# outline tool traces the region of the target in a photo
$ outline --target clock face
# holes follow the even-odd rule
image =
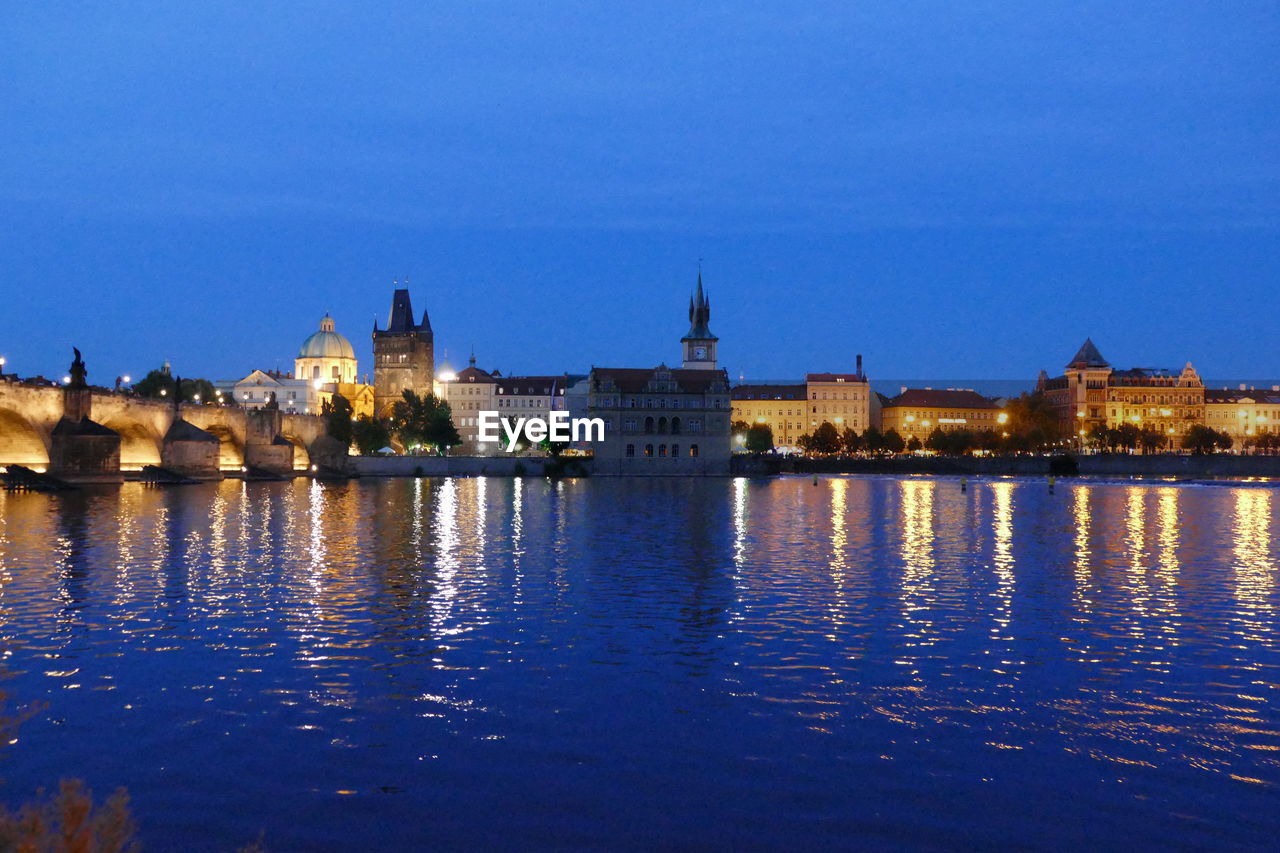
[[[693,349],[693,354],[695,359],[705,359],[707,355],[707,348],[704,346],[695,346]]]

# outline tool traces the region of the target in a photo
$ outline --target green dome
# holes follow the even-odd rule
[[[298,354],[298,358],[336,358],[355,359],[353,347],[346,337],[334,331],[334,324],[332,319],[327,313],[322,320],[319,331],[314,333],[305,340]]]

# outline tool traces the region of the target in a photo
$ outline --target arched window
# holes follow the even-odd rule
[[[658,432],[661,434],[666,434],[668,427],[668,422],[666,417],[660,417],[658,421]]]
[[[628,444],[626,447],[626,457],[635,457],[635,444]]]
[[[331,374],[333,379],[338,380],[340,379],[340,369],[338,365],[334,365],[331,370]]]
[[[644,432],[648,434],[654,432],[654,418],[651,416],[645,418],[644,425]]]
[[[699,448],[697,444],[690,445],[689,454],[690,457],[699,457]]]
[[[645,449],[645,457],[653,457],[653,444],[646,444]]]
[[[670,455],[674,458],[679,457],[679,445],[674,443],[671,447],[671,451]]]
[[[667,457],[667,445],[663,444],[659,446],[659,450],[658,455],[661,457]]]
[[[313,371],[312,378],[315,379],[320,377],[320,367],[317,365],[313,365]]]

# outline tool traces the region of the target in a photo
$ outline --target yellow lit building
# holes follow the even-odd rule
[[[1212,389],[1205,391],[1204,424],[1216,430],[1228,433],[1233,439],[1235,449],[1242,449],[1247,441],[1261,435],[1280,433],[1280,386],[1273,386],[1272,390],[1242,389],[1238,390]]]
[[[1142,428],[1154,428],[1176,441],[1192,424],[1205,422],[1205,390],[1202,380],[1189,362],[1178,372],[1145,368],[1115,370],[1101,355],[1092,341],[1087,339],[1075,356],[1067,365],[1064,375],[1050,379],[1042,370],[1037,386],[1055,412],[1061,427],[1072,434],[1086,435],[1096,426],[1116,427],[1127,423]]]
[[[750,425],[767,424],[771,429],[775,446],[780,448],[797,447],[799,437],[811,431],[806,414],[806,386],[801,384],[752,384],[735,386],[731,392],[732,421],[746,421]]]
[[[862,357],[858,356],[856,373],[810,373],[806,375],[807,407],[807,432],[811,432],[825,421],[832,423],[840,433],[847,427],[860,434],[874,424],[880,399],[871,391],[869,383],[862,370]]]
[[[940,428],[944,431],[963,430],[978,432],[988,430],[999,431],[1007,419],[995,400],[968,389],[903,389],[900,394],[884,403],[881,412],[882,431],[887,432],[892,428],[905,439],[915,436],[924,442],[935,429]]]

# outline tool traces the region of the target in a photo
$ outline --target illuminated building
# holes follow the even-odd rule
[[[800,436],[813,432],[822,422],[831,422],[841,433],[846,427],[860,434],[870,426],[878,426],[880,403],[879,396],[872,392],[862,368],[862,355],[857,355],[855,373],[807,373],[803,384],[743,384],[734,387],[732,394],[733,420],[756,424],[768,424],[773,434],[775,446],[781,448],[798,448]]]
[[[923,442],[936,428],[944,431],[965,430],[976,432],[988,430],[999,431],[1006,420],[996,401],[969,389],[903,388],[900,394],[883,403],[880,416],[883,431],[895,430],[905,439],[915,436]]]
[[[1179,373],[1148,368],[1114,369],[1102,356],[1091,340],[1087,339],[1075,356],[1066,366],[1064,375],[1052,379],[1042,370],[1036,386],[1055,413],[1061,427],[1071,434],[1086,434],[1096,426],[1117,427],[1126,423],[1142,428],[1152,428],[1170,436],[1171,440],[1185,432],[1192,424],[1204,422],[1205,386],[1189,361]]]
[[[464,455],[494,454],[500,451],[500,443],[481,443],[477,441],[479,413],[483,411],[492,411],[498,408],[496,402],[499,377],[477,368],[474,353],[470,359],[468,367],[448,378],[442,377],[440,384],[443,391],[443,399],[450,406],[452,421],[462,440],[457,452]]]
[[[717,365],[716,338],[709,329],[710,309],[699,273],[696,291],[689,308],[690,330],[681,340],[684,359],[682,368],[674,369],[662,364],[652,368],[593,368],[585,381],[574,385],[573,396],[584,396],[585,416],[604,420],[604,440],[586,445],[594,454],[593,472],[598,475],[725,475],[729,474],[731,405],[728,374]]]
[[[434,339],[427,311],[423,311],[421,323],[415,323],[409,292],[405,289],[395,289],[387,329],[380,331],[375,320],[373,334],[375,407],[379,415],[387,415],[395,401],[401,399],[405,390],[410,390],[423,397],[434,392]]]
[[[357,360],[349,340],[336,331],[333,319],[327,313],[321,320],[319,329],[304,341],[296,356],[294,373],[256,369],[242,379],[217,381],[214,386],[224,395],[231,395],[237,404],[247,408],[261,408],[274,399],[281,410],[288,413],[316,414],[339,393],[351,403],[354,416],[372,415],[374,406],[373,387],[357,381]]]
[[[862,368],[862,355],[857,355],[855,373],[808,373],[806,377],[808,433],[812,431],[825,421],[832,423],[839,432],[849,428],[860,434],[875,423],[875,410],[879,408],[879,400],[872,392]]]
[[[1245,442],[1258,436],[1280,433],[1280,386],[1273,386],[1270,390],[1250,389],[1206,389],[1205,394],[1205,406],[1204,425],[1226,433],[1233,437],[1235,449],[1243,448]]]
[[[798,384],[744,384],[735,386],[731,393],[732,417],[733,421],[744,421],[750,425],[765,424],[771,429],[775,446],[779,448],[798,448],[799,437],[809,432],[806,410],[806,385]]]

